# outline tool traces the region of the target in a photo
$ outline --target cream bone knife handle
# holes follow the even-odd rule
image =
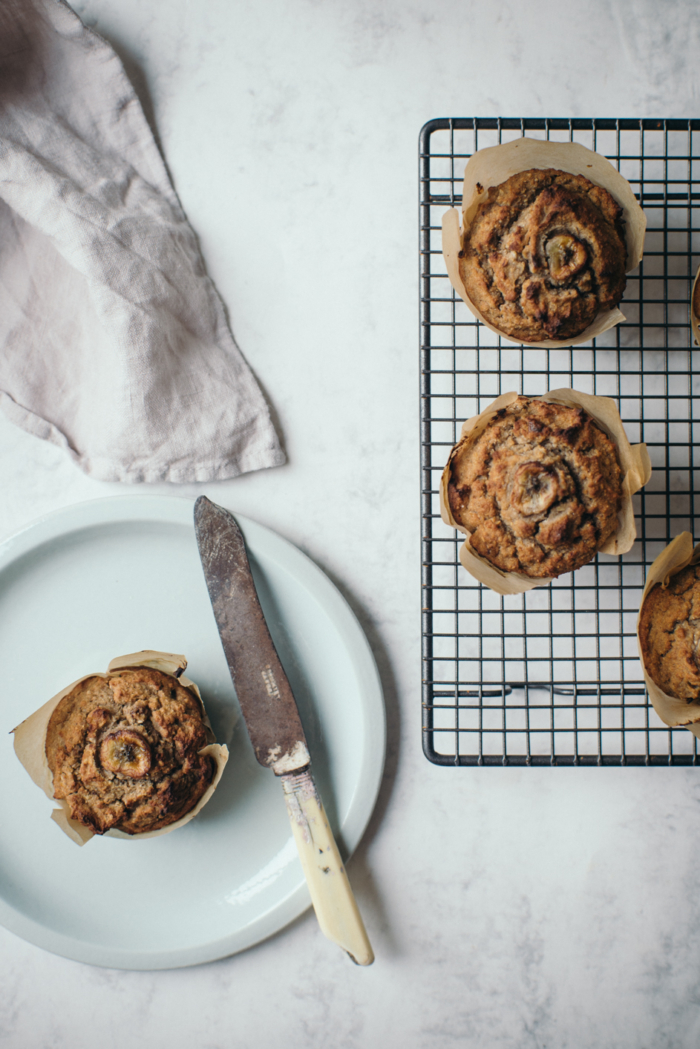
[[[320,797],[317,791],[310,768],[301,771],[283,774],[281,778],[293,833],[319,925],[324,935],[344,949],[358,965],[370,965],[374,960],[374,955]]]

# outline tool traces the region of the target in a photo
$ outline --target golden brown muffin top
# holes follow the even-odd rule
[[[210,758],[197,753],[208,741],[200,700],[174,677],[149,667],[135,667],[85,679],[59,702],[49,722],[46,739],[46,756],[53,776],[54,798],[67,800],[72,818],[100,835],[113,827],[132,834],[164,828],[182,817],[196,805],[212,780],[214,769]]]
[[[700,565],[691,565],[673,576],[666,588],[657,583],[648,593],[641,612],[639,626],[639,638],[647,673],[663,692],[670,696],[690,702],[700,699]]]
[[[566,406],[520,396],[512,403],[496,413],[483,432],[475,438],[468,434],[455,448],[450,464],[448,499],[453,518],[471,533],[470,544],[474,551],[501,570],[536,578],[554,577],[586,564],[617,530],[623,478],[614,443],[583,408]]]
[[[533,169],[516,174],[498,186],[490,188],[463,240],[459,271],[471,300],[488,321],[511,338],[526,341],[573,338],[583,332],[601,311],[615,307],[624,295],[627,254],[621,209],[609,192],[581,176],[553,169]]]

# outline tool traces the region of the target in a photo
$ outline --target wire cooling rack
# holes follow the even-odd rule
[[[700,259],[700,120],[561,120],[469,118],[432,120],[422,129],[420,140],[422,427],[423,738],[425,755],[435,764],[456,765],[696,765],[699,743],[686,729],[667,729],[648,702],[636,646],[636,620],[647,567],[670,540],[685,529],[695,535],[696,484],[700,474],[700,351],[693,342],[689,318],[690,291]],[[475,150],[523,136],[581,143],[608,157],[629,181],[648,217],[644,261],[628,278],[622,308],[627,321],[589,343],[560,351],[524,348],[495,335],[476,320],[450,286],[441,252],[441,219],[448,206],[460,206],[464,165]],[[650,483],[634,498],[638,539],[631,551],[620,558],[599,554],[593,563],[523,595],[502,597],[477,583],[458,563],[458,550],[464,538],[440,520],[438,491],[442,470],[464,420],[484,409],[497,395],[510,390],[536,396],[563,386],[616,399],[630,442],[646,441],[654,468]]]

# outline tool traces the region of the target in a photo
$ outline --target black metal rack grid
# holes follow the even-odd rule
[[[700,120],[522,119],[475,118],[430,120],[420,135],[422,396],[423,736],[425,754],[433,763],[451,765],[685,765],[698,763],[698,742],[686,729],[667,729],[648,702],[636,647],[636,620],[646,569],[665,545],[684,529],[695,535],[696,485],[700,494],[700,354],[690,330],[689,299],[700,256]],[[441,253],[441,219],[449,206],[460,206],[464,165],[475,150],[523,136],[580,142],[608,157],[629,180],[648,217],[644,262],[629,276],[622,306],[627,321],[589,343],[564,350],[534,350],[502,340],[475,319],[450,286]],[[563,386],[616,399],[631,442],[646,441],[654,468],[650,483],[635,497],[638,542],[621,558],[600,554],[593,563],[523,595],[502,597],[475,582],[458,563],[461,536],[440,520],[438,491],[441,471],[463,423],[508,389],[533,396]]]

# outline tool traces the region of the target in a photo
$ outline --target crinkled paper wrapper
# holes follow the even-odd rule
[[[671,727],[685,727],[700,739],[700,702],[691,702],[668,695],[657,685],[647,673],[642,647],[639,641],[639,624],[644,603],[653,586],[658,583],[665,587],[673,576],[689,565],[700,563],[700,544],[693,549],[693,538],[690,532],[683,532],[674,539],[657,557],[649,569],[641,601],[637,625],[637,634],[640,659],[649,696],[656,712],[663,722]]]
[[[560,143],[521,138],[508,143],[479,150],[469,160],[465,170],[461,224],[459,211],[454,207],[444,215],[442,223],[442,248],[449,278],[453,286],[473,314],[491,331],[511,341],[520,342],[487,321],[471,300],[460,276],[459,257],[465,231],[469,228],[488,189],[501,184],[514,175],[524,170],[552,168],[583,176],[608,191],[622,208],[627,248],[627,272],[634,270],[642,259],[646,226],[646,216],[637,201],[629,183],[606,158],[578,143]],[[618,307],[600,312],[590,326],[574,338],[522,343],[533,348],[565,347],[587,342],[626,319]]]
[[[690,310],[691,327],[695,338],[696,343],[700,346],[700,327],[699,323],[700,311],[700,267],[696,274],[692,290]]]
[[[633,494],[647,483],[651,475],[651,461],[645,444],[631,445],[624,430],[617,406],[612,399],[582,393],[566,388],[545,393],[536,399],[584,409],[615,443],[623,472],[622,503],[618,516],[618,530],[599,551],[617,556],[630,550],[637,536],[632,499]],[[485,430],[497,412],[511,404],[519,396],[514,392],[502,394],[480,414],[463,423],[460,441],[452,449],[441,478],[440,489],[440,505],[442,521],[463,533],[467,537],[459,553],[461,565],[477,580],[501,595],[517,594],[553,582],[551,577],[534,579],[514,572],[504,572],[476,553],[469,543],[471,533],[453,518],[449,504],[448,489],[452,461],[467,439],[470,444]]]
[[[47,761],[45,743],[49,721],[59,702],[81,682],[92,677],[106,678],[109,673],[127,667],[148,666],[178,678],[181,684],[194,692],[202,705],[202,710],[210,742],[198,752],[211,757],[216,764],[216,771],[211,784],[196,806],[182,818],[167,827],[158,830],[131,835],[113,828],[106,832],[108,836],[131,840],[141,840],[167,834],[186,824],[198,814],[211,797],[219,782],[228,759],[228,747],[214,743],[214,735],[196,684],[181,674],[188,664],[184,656],[146,650],[113,659],[108,666],[108,673],[87,674],[66,687],[13,730],[15,752],[32,779],[58,807],[53,810],[52,818],[73,841],[82,846],[94,836],[93,832],[70,817],[70,810],[67,800],[54,799],[53,776]]]

